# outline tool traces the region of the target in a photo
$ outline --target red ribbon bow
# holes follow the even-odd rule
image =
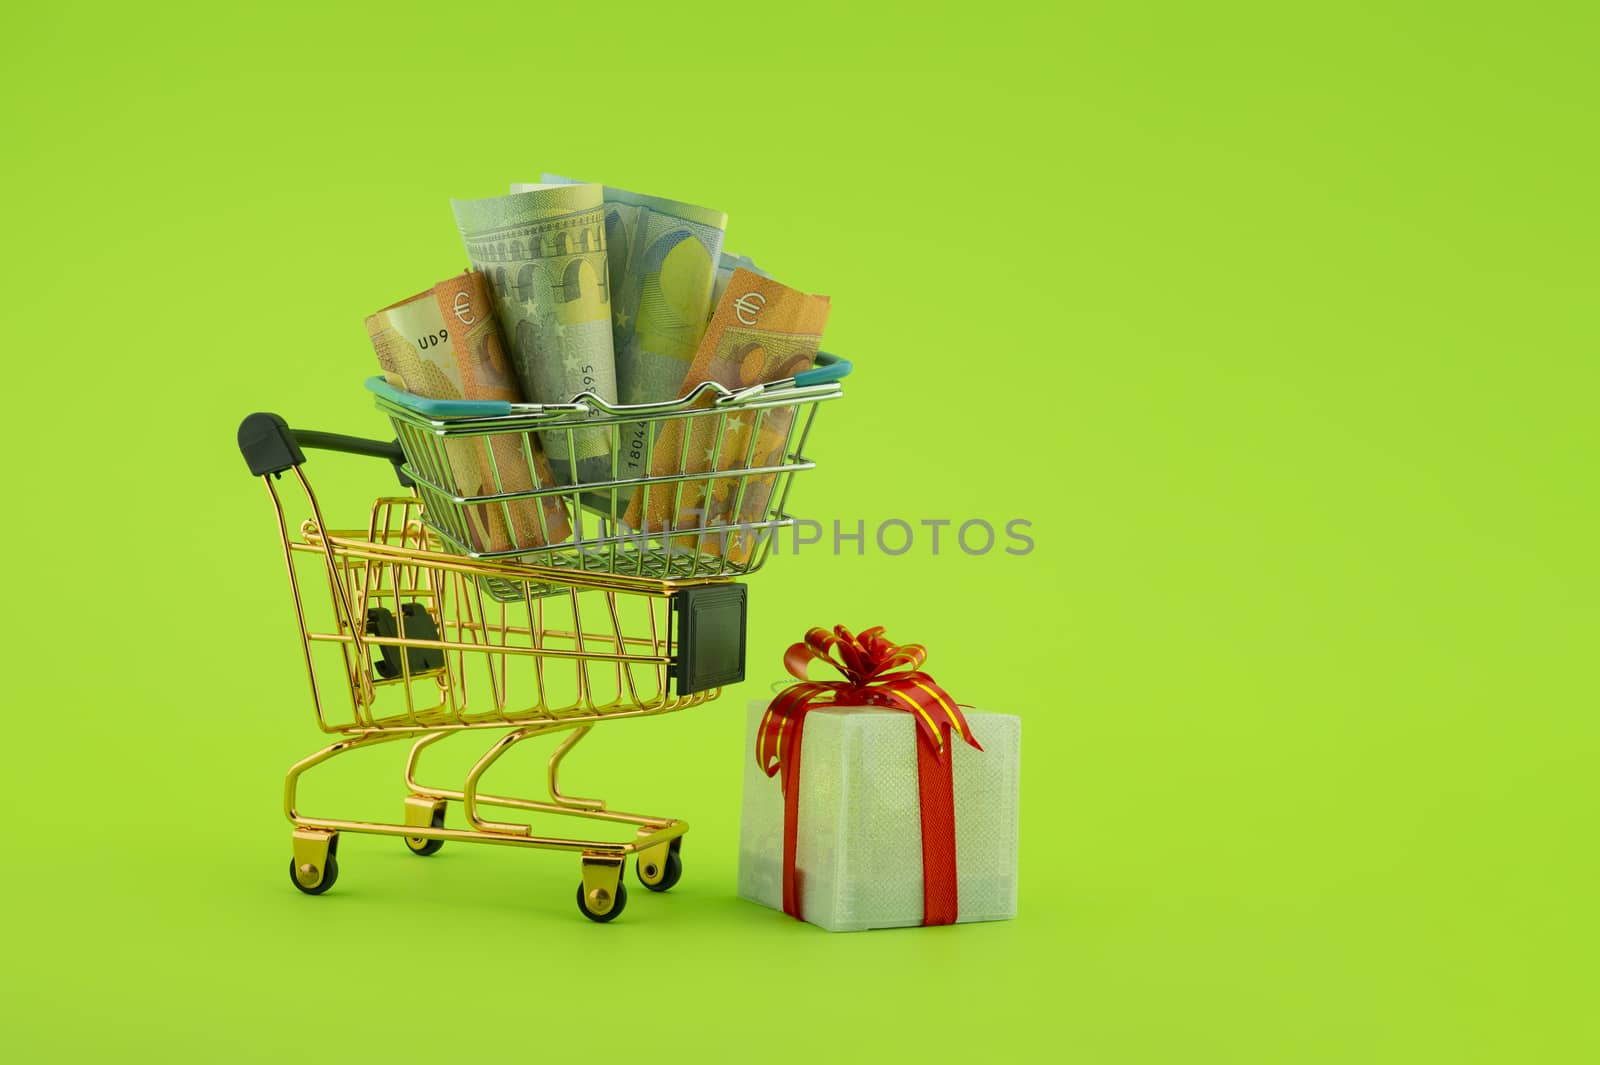
[[[803,642],[792,645],[785,654],[785,667],[800,681],[779,694],[769,706],[759,728],[756,744],[757,762],[768,776],[779,775],[785,802],[783,877],[783,908],[790,916],[801,917],[795,870],[799,800],[799,770],[804,717],[810,709],[829,706],[870,706],[912,713],[918,725],[917,751],[923,846],[925,925],[954,923],[957,913],[952,766],[948,750],[952,733],[982,751],[958,705],[931,676],[919,669],[928,654],[920,644],[897,645],[885,637],[881,625],[855,635],[841,625],[831,632],[818,626],[809,630]],[[808,680],[807,669],[812,660],[824,661],[845,676],[845,681]]]

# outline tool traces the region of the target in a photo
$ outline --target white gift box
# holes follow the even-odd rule
[[[803,919],[833,932],[922,925],[924,906],[916,721],[910,713],[872,708],[811,710],[805,717],[800,762],[796,878]],[[1020,746],[1020,719],[1015,715],[964,711],[982,752],[954,739],[953,774],[959,923],[1009,919],[1016,915]],[[752,701],[749,708],[742,807],[739,896],[781,911],[784,802],[778,779],[768,777],[757,764],[754,744],[768,701]]]

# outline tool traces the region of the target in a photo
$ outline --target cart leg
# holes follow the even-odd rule
[[[338,833],[326,830],[298,827],[292,832],[293,854],[290,870],[292,880],[301,891],[308,894],[320,894],[331,888],[337,877],[336,856]]]
[[[572,733],[562,742],[552,754],[547,764],[547,777],[548,789],[552,802],[560,805],[582,810],[605,811],[605,803],[601,800],[566,796],[560,792],[558,779],[561,762],[571,749],[591,731],[593,725],[584,725],[574,729]]]
[[[335,742],[294,764],[287,775],[285,782],[284,811],[288,820],[298,825],[302,818],[296,808],[297,782],[306,771],[340,754],[366,746],[371,746],[403,738],[405,733],[386,733],[378,732],[365,734]]]
[[[587,852],[582,855],[582,877],[577,894],[577,904],[584,915],[598,922],[608,922],[620,914],[626,903],[626,889],[621,880],[625,865],[625,856]]]
[[[463,811],[470,826],[480,832],[527,836],[532,834],[532,827],[528,825],[491,821],[479,816],[477,788],[479,781],[488,768],[515,744],[549,729],[532,726],[509,733],[491,747],[475,764],[469,773],[462,790]]]
[[[450,734],[447,730],[425,735],[414,743],[408,755],[403,774],[404,783],[409,794],[425,794],[430,791],[416,781],[416,770],[422,751]]]

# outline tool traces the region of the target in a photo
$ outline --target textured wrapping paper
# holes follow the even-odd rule
[[[870,708],[812,710],[806,718],[801,760],[797,872],[804,919],[832,932],[921,925],[924,915],[923,884],[915,721],[908,713]],[[1016,913],[1020,751],[1020,718],[972,710],[967,717],[984,750],[953,744],[953,763],[959,923],[1013,918]],[[755,700],[749,706],[741,826],[739,896],[782,910],[783,797],[777,781],[762,773],[755,756],[756,734],[768,702]]]

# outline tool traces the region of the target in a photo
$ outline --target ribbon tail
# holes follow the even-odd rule
[[[954,924],[959,913],[953,784],[953,751],[950,743],[949,728],[946,724],[942,744],[936,748],[926,743],[916,742],[918,770],[923,862],[925,926]]]
[[[792,723],[782,762],[784,814],[782,869],[782,896],[783,912],[797,919],[802,919],[800,900],[800,889],[796,867],[800,797],[800,783],[801,737],[805,715],[799,715]]]

